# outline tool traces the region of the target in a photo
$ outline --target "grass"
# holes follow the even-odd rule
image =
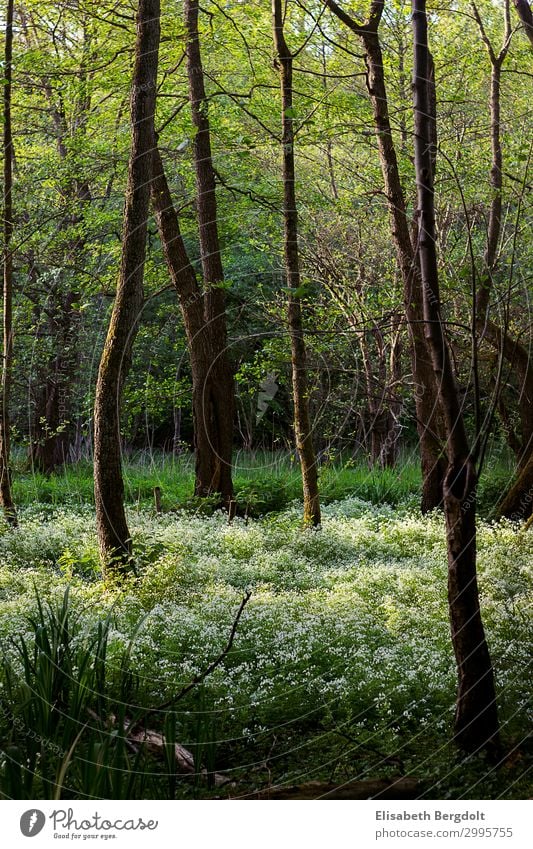
[[[130,505],[129,515],[139,574],[118,587],[102,583],[96,551],[93,510],[91,504],[22,505],[19,530],[0,534],[0,636],[5,660],[0,679],[1,793],[19,798],[59,797],[156,798],[245,794],[270,782],[290,784],[319,779],[341,783],[350,779],[410,774],[419,780],[419,794],[431,798],[528,798],[532,754],[527,742],[531,708],[530,678],[532,649],[528,615],[532,586],[533,537],[508,523],[479,522],[479,570],[484,619],[495,666],[503,734],[509,755],[497,769],[482,756],[461,757],[449,743],[456,688],[446,603],[446,552],[441,515],[421,517],[410,501],[376,505],[352,496],[326,505],[322,531],[301,531],[299,504],[259,519],[236,519],[232,525],[218,512],[209,517],[176,512],[156,516],[142,505]],[[253,592],[239,625],[234,647],[214,673],[172,709],[151,715],[150,726],[166,738],[166,748],[155,753],[127,744],[125,728],[138,713],[161,705],[217,657],[227,641],[236,609],[246,590]],[[170,748],[175,739],[196,756],[196,774],[186,779],[176,775]],[[211,789],[205,778],[216,770],[234,783],[230,788]],[[340,488],[355,479],[347,468]]]
[[[354,495],[371,503],[396,505],[410,499],[415,505],[419,498],[421,475],[418,462],[407,456],[402,458],[395,469],[370,468],[364,462],[341,458],[320,466],[319,482],[322,503],[328,504]],[[284,510],[294,501],[301,498],[301,477],[297,460],[289,454],[260,452],[244,454],[240,452],[234,458],[234,487],[237,502],[242,512],[255,517]],[[153,491],[155,486],[161,487],[163,511],[184,508],[193,510],[201,505],[191,496],[194,490],[194,464],[191,455],[168,455],[140,453],[124,462],[125,495],[127,503],[139,507],[152,507],[154,498]],[[67,466],[52,477],[29,471],[20,463],[13,480],[13,493],[16,504],[82,505],[94,503],[92,466],[88,461]],[[488,515],[500,497],[512,475],[510,464],[504,459],[490,462],[487,474],[481,478],[479,492],[479,510],[482,515]]]

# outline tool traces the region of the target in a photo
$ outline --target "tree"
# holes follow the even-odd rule
[[[209,320],[206,306],[210,293],[209,287],[202,291],[182,237],[179,222],[166,177],[159,149],[155,147],[151,196],[164,253],[172,282],[178,296],[186,333],[191,363],[195,461],[196,465],[195,496],[203,497],[218,494],[227,508],[232,510],[231,456],[233,415],[233,383],[223,341],[226,337],[224,320],[221,316],[217,322]],[[223,340],[218,333],[221,324],[224,329]]]
[[[533,14],[530,6],[528,0],[513,0],[515,8],[524,30],[532,46],[533,46]]]
[[[213,166],[207,96],[205,88],[198,23],[198,0],[186,0],[184,10],[187,42],[186,48],[189,95],[194,130],[194,161],[196,180],[196,199],[203,285],[202,292],[183,241],[159,151],[155,150],[152,198],[165,255],[173,283],[178,293],[189,345],[192,372],[195,463],[195,495],[202,497],[218,495],[228,511],[233,510],[232,459],[235,394],[232,368],[228,358],[224,279],[218,225],[215,172]]]
[[[114,292],[128,152],[126,118],[129,87],[130,59],[134,51],[129,25],[120,28],[108,21],[99,21],[95,8],[83,0],[75,4],[26,0],[17,6],[17,28],[21,44],[16,68],[15,107],[20,118],[15,127],[17,207],[17,244],[15,272],[19,278],[14,305],[18,326],[13,387],[13,411],[18,405],[17,435],[28,444],[32,468],[50,475],[66,462],[91,453],[92,410],[94,403],[94,380],[91,370],[101,351],[101,316]],[[24,421],[20,416],[21,400],[24,404]]]
[[[452,639],[459,679],[455,720],[455,739],[462,748],[473,751],[498,744],[499,732],[493,671],[480,612],[476,568],[476,520],[475,513],[477,476],[474,459],[471,453],[449,347],[441,311],[435,225],[434,190],[434,163],[436,131],[431,105],[432,94],[430,81],[432,64],[428,46],[426,0],[413,0],[413,29],[414,51],[413,78],[413,104],[415,124],[415,165],[418,205],[418,251],[423,288],[424,328],[443,412],[446,435],[447,469],[443,487],[448,551],[448,599]]]
[[[506,493],[498,509],[500,516],[504,516],[517,521],[530,518],[533,513],[533,452],[529,458],[528,462],[521,469],[517,478],[512,484]]]
[[[371,100],[381,168],[391,225],[391,234],[394,242],[403,283],[404,308],[410,334],[411,365],[415,386],[415,402],[423,480],[421,507],[424,513],[442,504],[444,466],[442,452],[441,413],[429,356],[422,329],[423,323],[422,290],[416,250],[412,243],[406,202],[398,165],[398,160],[391,126],[384,72],[384,64],[379,35],[379,27],[384,7],[384,0],[373,0],[368,19],[363,25],[359,24],[332,0],[325,0],[327,7],[353,32],[361,38],[366,52],[365,59],[367,67],[366,83]]]
[[[402,400],[402,388],[406,380],[402,372],[402,347],[405,322],[398,301],[394,250],[389,248],[390,238],[386,230],[379,226],[377,216],[372,214],[371,202],[345,225],[342,219],[329,215],[327,228],[321,221],[305,245],[306,266],[311,269],[339,310],[357,342],[360,354],[353,352],[354,366],[360,361],[365,389],[360,417],[363,425],[363,439],[372,465],[393,468],[398,457],[401,429],[400,417],[405,406]],[[383,280],[389,281],[390,290],[384,293]],[[327,312],[333,313],[331,301]]]
[[[317,526],[321,522],[317,465],[313,442],[309,408],[309,393],[306,360],[306,354],[301,305],[301,286],[298,243],[298,217],[295,184],[293,78],[293,56],[286,42],[284,31],[284,19],[281,0],[272,0],[274,40],[279,66],[282,108],[282,136],[284,200],[283,204],[285,268],[288,286],[288,322],[291,347],[292,380],[294,411],[294,423],[295,439],[301,465],[304,503],[304,524]]]
[[[0,394],[0,502],[9,525],[17,526],[17,517],[11,491],[10,470],[10,420],[9,411],[13,345],[12,308],[13,274],[13,258],[11,244],[13,229],[13,145],[11,115],[12,64],[13,40],[13,0],[7,0],[4,65],[4,87],[3,91],[4,117],[3,139],[4,157],[3,262],[3,355]]]
[[[473,1],[472,8],[479,31],[490,61],[491,69],[489,104],[491,148],[490,186],[491,192],[483,273],[476,297],[476,318],[481,341],[486,339],[506,362],[510,373],[516,373],[518,401],[517,405],[520,423],[519,434],[512,426],[501,388],[497,386],[499,410],[507,439],[516,456],[519,472],[499,506],[499,514],[519,520],[527,518],[531,511],[531,489],[533,478],[533,374],[528,348],[505,326],[499,326],[490,315],[490,300],[499,260],[500,240],[502,235],[504,154],[501,135],[501,85],[502,67],[508,55],[512,36],[510,13],[510,0],[504,0],[504,31],[500,50],[495,49],[483,20],[482,15]],[[521,4],[515,3],[521,17],[526,25],[527,17]]]
[[[81,95],[73,101],[70,125],[76,129],[70,133],[62,90],[55,92],[49,80],[44,81],[44,89],[56,137],[57,152],[62,168],[69,175],[60,188],[64,213],[57,229],[63,255],[59,273],[49,289],[45,303],[35,303],[42,311],[44,320],[42,329],[48,337],[51,350],[42,367],[38,368],[35,411],[33,420],[30,456],[33,468],[49,475],[69,460],[69,449],[73,439],[72,416],[73,385],[79,360],[80,313],[78,309],[81,293],[75,288],[76,276],[68,273],[69,265],[80,264],[86,238],[80,234],[84,207],[91,201],[91,192],[87,175],[78,173],[80,169],[76,162],[76,148],[68,144],[70,134],[83,136],[91,104],[88,83],[91,62],[96,58],[91,49],[86,17],[84,18],[82,58],[77,81]]]
[[[143,279],[153,151],[155,143],[154,121],[160,27],[160,0],[139,0],[137,15],[137,34],[131,96],[131,129],[132,135],[123,225],[121,262],[115,300],[98,373],[94,413],[94,461],[95,495],[97,530],[101,557],[106,569],[124,568],[131,556],[131,541],[124,508],[124,489],[121,465],[120,410],[122,389],[131,363],[131,353],[143,302]]]
[[[503,149],[501,135],[501,82],[502,68],[509,51],[512,35],[509,0],[504,1],[504,30],[501,48],[497,51],[491,42],[476,4],[472,3],[473,13],[490,60],[491,68],[489,103],[491,148],[490,187],[490,200],[483,271],[476,295],[476,323],[480,342],[486,340],[508,364],[508,369],[516,373],[518,385],[518,410],[520,421],[519,436],[508,423],[505,403],[500,387],[496,386],[499,407],[504,428],[508,441],[515,454],[519,468],[524,468],[533,449],[533,372],[527,347],[511,333],[505,323],[501,326],[490,314],[491,298],[500,258],[500,243],[502,232],[503,202]]]

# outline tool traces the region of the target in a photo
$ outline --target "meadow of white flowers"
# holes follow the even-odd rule
[[[298,505],[277,516],[255,521],[236,520],[230,525],[222,512],[210,518],[179,514],[154,515],[147,511],[130,514],[139,573],[120,588],[103,585],[98,568],[92,509],[24,510],[18,530],[4,532],[0,539],[0,637],[8,653],[7,637],[28,630],[27,614],[35,605],[35,587],[45,597],[61,596],[68,582],[82,625],[78,639],[95,628],[97,620],[112,610],[113,622],[109,660],[111,671],[138,626],[131,651],[144,703],[158,705],[220,653],[227,640],[233,618],[245,590],[252,591],[231,653],[205,684],[203,698],[216,722],[218,740],[244,739],[283,729],[310,725],[364,733],[366,740],[386,735],[428,736],[449,730],[453,708],[455,673],[448,628],[446,596],[446,557],[442,515],[422,516],[409,508],[376,507],[353,498],[325,507],[322,530],[301,530]],[[494,662],[503,721],[510,729],[526,723],[531,647],[528,620],[533,558],[533,536],[508,523],[479,524],[479,575],[484,618]]]

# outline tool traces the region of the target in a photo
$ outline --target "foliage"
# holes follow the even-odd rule
[[[49,433],[58,430],[44,403],[55,385],[60,395],[59,424],[68,435],[73,456],[79,458],[90,437],[94,382],[117,275],[129,136],[127,101],[135,22],[130,6],[110,15],[84,0],[71,4],[26,0],[17,7],[13,88],[16,170],[14,194],[16,373],[13,389],[14,442],[24,445],[39,438],[39,420],[46,418]],[[308,337],[314,424],[319,450],[367,448],[369,392],[359,349],[369,328],[381,328],[386,351],[391,339],[391,317],[403,306],[390,232],[362,59],[356,38],[319,4],[288,3],[286,25],[290,42],[301,47],[295,72],[296,157],[300,222],[304,321]],[[239,419],[235,445],[275,449],[291,442],[290,366],[285,329],[286,284],[283,278],[277,75],[272,63],[270,7],[259,3],[233,4],[230,11],[208,1],[200,17],[214,161],[218,177],[219,224],[226,278],[230,355],[237,375]],[[486,49],[467,3],[433,9],[430,32],[438,95],[439,147],[436,194],[443,292],[460,381],[464,383],[466,415],[473,419],[474,402],[468,334],[472,278],[482,279],[489,207],[492,198],[488,101],[490,70]],[[192,446],[189,362],[177,298],[171,288],[154,221],[150,222],[145,274],[146,300],[123,406],[123,436],[128,447],[167,447],[176,439]],[[527,344],[530,198],[530,115],[527,40],[519,30],[513,34],[502,74],[503,226],[494,278],[493,316]],[[194,204],[193,136],[183,55],[182,5],[163,6],[160,80],[157,115],[162,155],[188,252],[196,265],[199,259]],[[387,4],[380,28],[395,143],[409,207],[414,193],[410,84],[410,5],[400,0]],[[403,437],[411,440],[415,432],[407,351],[406,326],[400,329],[404,346],[401,383]],[[488,413],[498,358],[484,345],[478,362],[483,411]],[[498,46],[503,35],[502,3],[478,2],[488,36]],[[261,382],[274,370],[281,389],[257,422]],[[512,427],[520,386],[508,368],[501,376]],[[364,19],[365,3],[352,7]]]

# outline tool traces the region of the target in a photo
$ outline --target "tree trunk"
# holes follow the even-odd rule
[[[442,505],[442,490],[445,467],[442,451],[441,417],[437,389],[423,331],[422,289],[416,254],[412,244],[406,210],[406,205],[391,128],[384,74],[384,65],[378,31],[384,4],[383,0],[373,0],[368,23],[361,27],[332,0],[325,0],[326,4],[335,15],[362,39],[366,51],[367,77],[367,86],[372,105],[380,161],[391,224],[391,232],[402,277],[404,308],[410,333],[411,368],[415,385],[414,393],[423,482],[421,505],[422,513]]]
[[[399,389],[402,378],[402,371],[401,367],[402,353],[400,322],[399,317],[394,317],[393,324],[390,357],[389,396],[389,424],[385,443],[382,450],[381,465],[386,468],[394,468],[397,462],[399,448],[401,404]]]
[[[79,291],[73,291],[65,269],[70,265],[81,266],[80,255],[87,238],[79,227],[73,236],[65,235],[66,253],[64,257],[64,268],[60,268],[59,279],[47,288],[45,305],[35,302],[40,319],[45,315],[43,333],[38,332],[36,337],[47,337],[52,348],[52,353],[37,366],[33,382],[37,386],[36,401],[31,430],[30,459],[32,467],[49,475],[68,460],[74,431],[70,417],[72,405],[72,389],[76,379],[79,360],[80,314],[73,306],[80,300]],[[85,21],[83,25],[85,57],[76,75],[80,88],[80,97],[76,99],[73,116],[67,118],[61,87],[54,89],[47,77],[43,81],[43,88],[55,134],[56,147],[62,166],[69,175],[65,181],[61,181],[59,189],[64,205],[64,211],[58,225],[58,231],[67,234],[83,221],[82,206],[92,198],[87,179],[75,176],[78,166],[73,160],[72,149],[66,141],[73,131],[85,130],[91,105],[87,84],[91,62],[94,57],[90,50],[90,38]],[[24,28],[28,50],[36,49]]]
[[[69,292],[63,296],[59,293],[53,302],[48,314],[46,329],[57,352],[46,363],[46,373],[41,378],[36,400],[30,450],[30,460],[33,468],[49,475],[69,460],[69,454],[73,433],[71,422],[71,406],[72,386],[75,378],[78,355],[79,312],[72,307],[80,299],[77,293]]]
[[[477,481],[473,463],[467,459],[449,466],[444,485],[444,507],[446,520],[448,555],[448,598],[452,640],[458,671],[458,688],[455,718],[455,740],[463,749],[470,751],[498,746],[499,731],[493,670],[481,617],[476,570],[476,519],[475,514]]]
[[[501,235],[502,215],[503,165],[503,152],[501,138],[501,81],[502,67],[508,53],[512,31],[510,17],[509,0],[504,1],[504,34],[501,49],[496,52],[489,38],[476,5],[472,4],[473,12],[491,63],[490,95],[489,100],[491,151],[491,166],[489,178],[490,200],[486,247],[484,255],[484,269],[476,299],[476,325],[481,341],[486,340],[507,362],[510,370],[516,374],[518,386],[518,409],[520,420],[520,445],[508,440],[510,446],[516,455],[519,467],[524,468],[533,448],[533,370],[528,350],[517,340],[512,338],[506,328],[502,329],[490,318],[490,297],[498,264],[498,249]],[[512,433],[504,422],[504,433]],[[501,393],[501,387],[495,385],[495,393]]]
[[[155,147],[153,161],[152,200],[167,266],[180,303],[191,358],[195,460],[195,494],[200,497],[220,495],[225,506],[229,509],[232,497],[231,462],[233,426],[233,382],[224,353],[220,356],[220,326],[224,327],[222,339],[226,339],[225,314],[215,322],[207,321],[205,303],[206,295],[201,291],[181,234],[178,219],[165,175],[159,150]]]
[[[479,341],[486,339],[497,352],[506,360],[510,373],[516,376],[518,399],[518,410],[520,422],[520,429],[519,433],[520,443],[517,453],[518,468],[524,468],[532,454],[533,446],[533,371],[528,350],[505,330],[486,317],[483,321],[482,334]]]
[[[520,19],[524,30],[532,46],[533,44],[533,14],[530,6],[528,0],[513,0],[515,8]]]
[[[366,384],[368,413],[370,421],[366,430],[370,435],[370,458],[372,466],[378,465],[382,468],[393,467],[395,463],[398,432],[395,415],[399,408],[398,400],[395,396],[394,379],[392,373],[387,373],[387,356],[386,347],[381,330],[377,326],[360,334],[360,344]],[[391,345],[391,367],[398,368],[396,348],[397,340]],[[373,359],[369,341],[374,340],[375,355]]]
[[[160,25],[160,0],[139,0],[135,57],[131,98],[131,116],[132,136],[124,216],[121,264],[115,301],[99,368],[96,390],[94,421],[94,463],[97,530],[101,557],[106,569],[112,570],[114,566],[123,570],[131,555],[131,541],[124,509],[124,489],[121,464],[120,415],[122,388],[131,363],[131,353],[143,300],[143,279],[152,167],[152,152],[155,144],[154,119]]]
[[[448,466],[443,488],[448,550],[448,596],[452,641],[457,664],[459,682],[455,721],[455,740],[463,748],[470,751],[497,745],[499,733],[493,672],[481,618],[476,573],[476,474],[469,447],[454,371],[441,314],[435,229],[433,167],[435,129],[432,124],[429,96],[430,57],[427,39],[427,21],[425,0],[413,0],[413,27],[414,49],[413,84],[415,128],[415,164],[418,204],[418,236],[420,267],[423,287],[424,327],[440,397],[446,429]]]
[[[230,511],[233,498],[232,471],[233,434],[235,395],[233,374],[227,351],[227,338],[224,281],[218,226],[215,173],[212,158],[210,129],[198,27],[199,0],[185,0],[184,11],[187,34],[187,69],[192,119],[196,131],[194,139],[194,157],[196,177],[199,236],[204,288],[204,315],[205,327],[197,344],[198,352],[191,352],[191,364],[193,371],[193,409],[195,428],[196,469],[195,494],[199,496],[219,494],[225,507]]]
[[[273,0],[273,18],[274,40],[279,63],[282,106],[282,130],[284,205],[284,242],[285,266],[289,290],[288,303],[288,321],[291,345],[292,379],[294,410],[294,425],[296,444],[301,466],[304,504],[304,524],[316,526],[320,524],[321,518],[318,485],[318,476],[309,411],[309,392],[306,359],[306,351],[301,310],[298,238],[298,218],[296,201],[295,180],[293,102],[293,58],[286,43],[283,28],[282,0]]]
[[[11,116],[12,61],[13,33],[13,0],[8,0],[6,18],[4,66],[4,125],[3,136],[4,158],[4,199],[3,222],[4,247],[3,254],[3,356],[1,380],[0,417],[0,502],[6,519],[13,528],[17,525],[17,517],[11,491],[10,468],[10,425],[9,410],[13,344],[12,311],[13,262],[11,247],[11,241],[13,230],[13,209],[12,196],[13,174],[13,146]]]
[[[173,426],[172,449],[172,453],[175,455],[182,453],[181,429],[182,411],[182,407],[175,407],[173,411]]]
[[[516,521],[527,519],[533,514],[533,454],[531,454],[528,461],[521,470],[518,477],[511,486],[505,496],[499,508],[499,514]]]
[[[442,505],[442,489],[445,470],[445,462],[442,455],[442,424],[437,390],[423,331],[422,287],[416,254],[412,246],[406,210],[405,196],[402,188],[396,152],[390,123],[383,68],[383,59],[377,31],[364,33],[363,40],[367,54],[368,86],[372,101],[382,171],[392,224],[392,231],[404,287],[404,304],[411,340],[411,365],[415,387],[415,403],[420,449],[423,484],[421,504],[422,512],[427,512]]]

